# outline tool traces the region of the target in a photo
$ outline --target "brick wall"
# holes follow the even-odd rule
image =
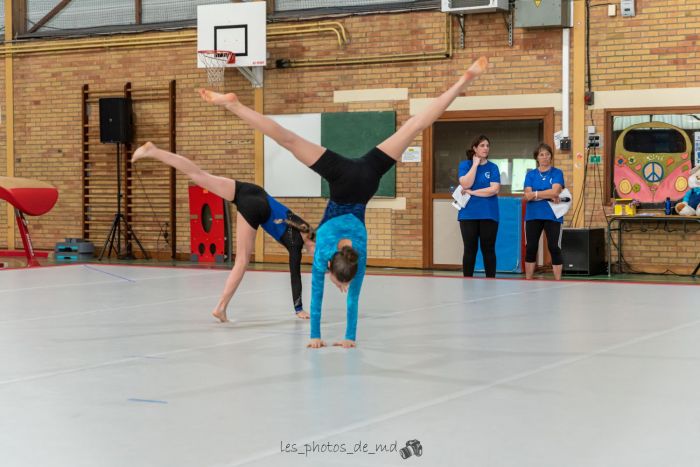
[[[683,232],[683,226],[672,224],[667,227],[676,231],[671,233],[664,231],[664,226],[650,223],[642,226],[632,226],[635,230],[624,234],[622,263],[626,272],[654,272],[661,273],[672,272],[678,274],[690,274],[699,261],[695,248],[700,236],[697,226],[689,226],[687,232]],[[618,256],[617,251],[613,249],[614,257]]]
[[[636,16],[631,18],[607,17],[607,6],[591,8],[591,34],[590,38],[591,82],[593,91],[639,90],[661,88],[700,87],[700,1],[656,0],[636,0]],[[633,271],[690,273],[697,263],[697,256],[693,251],[700,237],[700,230],[691,224],[686,231],[678,226],[671,226],[676,232],[668,232],[650,225],[646,232],[631,232],[624,235],[624,259]],[[586,186],[586,224],[606,226],[603,211],[610,213],[611,206],[601,206],[601,188],[589,175]],[[604,108],[586,113],[586,125],[594,125],[602,135],[605,122]],[[610,141],[604,141],[603,162],[599,168],[601,176],[609,165]],[[684,105],[697,105],[696,112],[700,112],[700,99]]]
[[[81,86],[88,83],[92,92],[120,90],[128,80],[135,90],[166,88],[169,80],[177,80],[177,150],[214,174],[253,182],[254,178],[253,132],[232,115],[201,102],[194,89],[206,84],[205,73],[195,67],[194,42],[156,47],[138,46],[137,41],[154,34],[133,34],[134,47],[68,52],[15,55],[15,176],[39,178],[54,183],[60,190],[59,202],[51,213],[31,220],[32,235],[38,249],[49,249],[64,237],[80,236]],[[350,43],[340,49],[334,35],[277,36],[268,43],[271,66],[265,72],[264,111],[268,114],[381,110],[396,110],[398,126],[409,118],[409,101],[333,103],[333,91],[381,88],[408,88],[409,98],[435,97],[451,84],[478,55],[490,56],[491,70],[469,88],[468,95],[561,93],[561,30],[515,30],[513,47],[508,47],[506,28],[501,14],[466,15],[466,48],[458,48],[459,29],[454,27],[455,50],[451,59],[279,69],[271,67],[276,59],[353,58],[381,55],[437,52],[444,46],[445,15],[435,11],[336,18],[349,33]],[[607,18],[607,8],[595,7],[591,9],[591,41],[592,81],[595,90],[640,89],[655,87],[698,86],[698,45],[700,1],[638,0],[636,19]],[[407,210],[368,209],[369,258],[391,264],[418,265],[422,257],[422,189],[423,163],[397,165],[397,196],[406,198]],[[187,180],[178,174],[177,192],[178,252],[189,254]],[[596,227],[605,224],[597,182],[589,174],[586,187],[586,223]],[[324,200],[297,198],[282,201],[309,221],[318,222],[323,212]],[[252,107],[253,93],[249,83],[235,71],[228,70],[224,89],[237,92],[241,100]],[[573,180],[570,154],[556,154],[557,165],[564,170],[567,181]],[[284,249],[266,237],[265,252],[270,255],[285,255]],[[0,136],[0,171],[5,171],[5,131]],[[593,112],[593,123],[603,131],[603,110]],[[669,261],[683,260],[651,245],[651,249]],[[0,246],[6,245],[6,228],[0,229]],[[555,131],[561,128],[561,113],[556,113]],[[0,225],[6,225],[5,210],[1,210]],[[631,247],[637,241],[632,237],[625,243]],[[420,136],[412,145],[421,145]],[[4,84],[0,96],[4,100]]]
[[[0,117],[1,121],[0,130],[2,130],[0,137],[0,176],[7,176],[6,141],[6,134],[4,130],[6,129],[7,117],[6,113],[7,109],[5,95],[5,87],[0,85]],[[0,249],[7,245],[7,227],[8,223],[7,208],[7,203],[3,202],[0,202]],[[4,84],[5,68],[5,61],[0,59],[0,76]]]
[[[641,89],[697,86],[699,81],[698,70],[700,63],[699,43],[700,33],[700,3],[696,0],[636,0],[636,16],[629,18],[607,16],[607,7],[591,7],[591,53],[592,85],[599,90]]]

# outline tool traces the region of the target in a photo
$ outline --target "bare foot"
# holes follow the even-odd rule
[[[464,77],[467,81],[471,81],[479,76],[484,72],[485,72],[488,66],[488,60],[486,57],[482,56],[473,63],[465,73]]]
[[[202,88],[198,90],[198,91],[201,98],[206,102],[221,106],[225,106],[229,104],[233,104],[238,102],[237,96],[233,93],[223,94]]]
[[[297,318],[304,319],[308,319],[310,318],[310,314],[307,312],[303,310],[296,312],[296,314]]]
[[[225,323],[229,321],[225,310],[216,310],[212,312],[212,315],[222,323]]]
[[[352,348],[356,347],[356,342],[353,340],[346,340],[348,339],[333,343],[333,346],[340,346],[344,348]]]
[[[131,160],[132,163],[140,159],[145,157],[149,157],[149,156],[153,149],[158,149],[152,142],[147,142],[139,147],[133,154]]]

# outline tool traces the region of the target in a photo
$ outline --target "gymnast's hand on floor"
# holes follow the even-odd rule
[[[296,313],[297,318],[304,319],[309,319],[310,317],[309,313],[303,310],[301,310],[297,312]]]
[[[326,345],[324,341],[320,339],[311,339],[307,345],[307,348],[318,348],[325,347]]]
[[[357,343],[353,340],[346,340],[348,339],[337,342],[334,343],[333,346],[340,346],[344,348],[355,348]]]

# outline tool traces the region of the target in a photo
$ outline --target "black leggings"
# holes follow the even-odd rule
[[[302,256],[302,251],[304,244],[303,238],[297,229],[288,225],[286,230],[279,241],[288,250],[289,256],[289,264],[292,292],[295,311],[298,312],[303,309],[302,298],[301,266]],[[290,211],[287,214],[288,219],[301,223],[305,221]]]
[[[484,219],[480,220],[460,220],[460,229],[464,245],[463,266],[463,275],[466,277],[473,277],[474,269],[479,243],[481,248],[483,258],[486,277],[492,278],[496,276],[496,253],[495,246],[498,228],[498,222],[491,220]]]
[[[543,230],[545,231],[547,239],[548,247],[552,260],[552,265],[563,265],[561,250],[561,229],[562,223],[550,220],[530,220],[525,223],[526,243],[526,262],[531,263],[536,262],[539,240]]]

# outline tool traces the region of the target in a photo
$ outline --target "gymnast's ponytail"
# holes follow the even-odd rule
[[[331,272],[339,282],[346,283],[351,281],[357,273],[359,256],[358,252],[349,246],[345,246],[335,253],[331,259],[329,268]]]
[[[275,220],[276,223],[280,223],[283,222],[295,229],[303,233],[307,234],[310,241],[315,241],[316,232],[314,228],[307,222],[295,214],[291,213],[287,219],[283,219]]]

